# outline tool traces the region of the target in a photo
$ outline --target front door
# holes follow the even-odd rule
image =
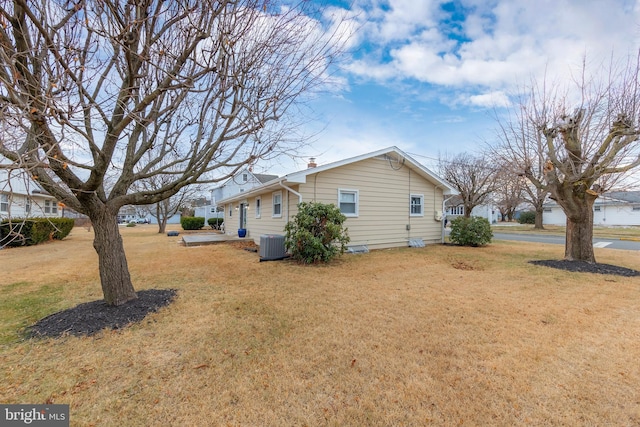
[[[247,209],[248,207],[246,203],[241,203],[240,205],[239,226],[240,229],[246,229],[247,221]]]

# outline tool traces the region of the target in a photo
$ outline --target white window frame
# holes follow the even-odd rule
[[[45,214],[57,215],[57,202],[54,200],[45,200],[44,206],[44,210]]]
[[[279,191],[272,193],[272,217],[275,218],[281,218],[282,216],[283,200],[282,191]],[[279,206],[279,211],[277,214],[276,211],[276,206]],[[276,197],[278,197],[279,195],[279,203],[276,203]]]
[[[337,204],[339,209],[341,213],[347,217],[359,217],[359,190],[355,189],[345,189],[339,188],[337,198],[338,203]],[[354,200],[355,208],[354,206],[355,213],[346,213],[342,211],[342,205],[341,198],[342,194],[355,194],[355,202]]]
[[[32,207],[32,202],[30,197],[26,196],[25,199],[25,213],[30,215]]]
[[[255,218],[261,218],[261,207],[262,209],[261,197],[259,196],[255,198]]]
[[[410,216],[415,217],[420,217],[424,216],[424,195],[422,194],[410,194],[409,203],[409,208]],[[420,212],[418,213],[414,213],[413,210],[414,205],[413,202],[414,199],[419,199],[420,203],[419,204]]]
[[[0,212],[8,212],[9,210],[9,195],[7,194],[0,194]]]

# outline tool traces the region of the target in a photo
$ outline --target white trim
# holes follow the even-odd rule
[[[411,217],[423,217],[424,215],[424,194],[410,194],[409,201],[409,212]],[[418,213],[413,213],[412,210],[413,206],[412,202],[414,198],[419,198],[420,200],[420,212]]]
[[[255,218],[260,219],[261,217],[262,204],[261,201],[261,196],[257,196],[255,199]]]
[[[272,218],[280,218],[282,217],[282,213],[283,201],[282,191],[277,191],[272,193]],[[279,207],[279,213],[275,213],[275,205],[276,207],[275,198],[276,196],[280,196]]]
[[[359,190],[355,189],[338,188],[337,201],[337,205],[343,215],[347,217],[359,217]],[[355,199],[353,203],[355,204],[354,211],[356,212],[352,213],[348,213],[342,212],[341,205],[341,197],[342,193],[352,193],[355,195]]]

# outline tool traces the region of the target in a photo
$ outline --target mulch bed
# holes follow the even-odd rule
[[[175,289],[152,289],[137,292],[138,298],[118,306],[107,305],[104,300],[99,300],[81,304],[77,306],[51,315],[42,319],[30,328],[28,332],[30,337],[49,337],[53,338],[66,335],[85,336],[91,336],[104,329],[120,329],[132,323],[141,321],[149,314],[171,303],[177,294]]]
[[[618,266],[608,264],[596,263],[591,263],[583,261],[557,260],[541,260],[537,261],[528,261],[532,264],[539,265],[574,272],[579,272],[592,273],[630,277],[640,276],[640,271]]]

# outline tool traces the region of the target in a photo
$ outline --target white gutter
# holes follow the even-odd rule
[[[281,181],[278,181],[279,185],[288,191],[298,196],[299,200],[299,203],[302,203],[303,199],[302,195],[298,192],[287,186]],[[287,201],[287,210],[286,217],[288,221],[289,215],[289,204]]]

